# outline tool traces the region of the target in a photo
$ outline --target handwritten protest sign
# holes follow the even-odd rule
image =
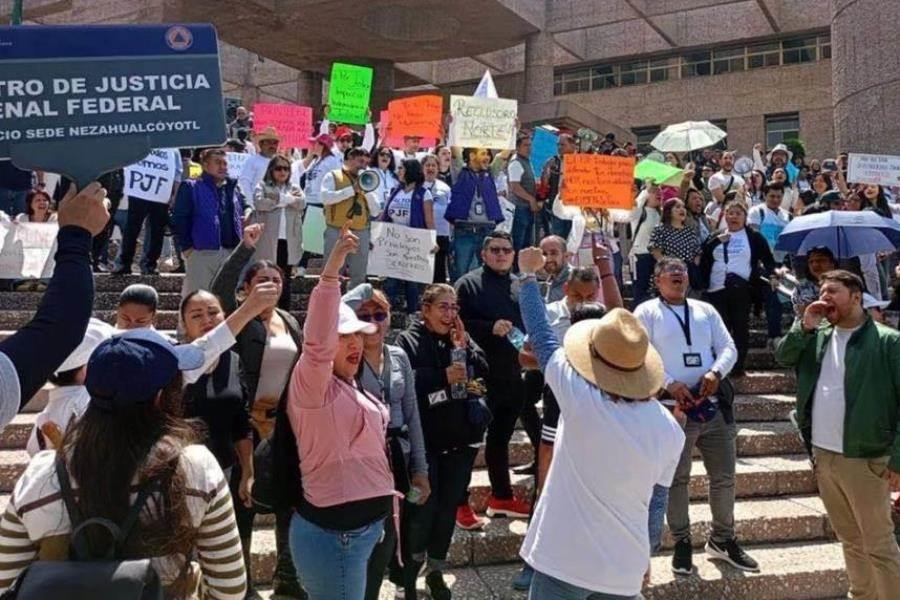
[[[864,154],[850,153],[848,157],[848,168],[847,181],[851,183],[858,183],[879,185],[888,187],[900,185],[900,156]]]
[[[327,116],[330,121],[342,123],[364,124],[368,122],[367,112],[369,107],[373,73],[372,68],[342,63],[334,63],[332,67],[328,98],[329,112]]]
[[[427,138],[436,138],[441,136],[443,101],[442,96],[432,95],[420,95],[390,101],[388,106],[389,118],[389,136],[395,136],[399,137],[412,136]]]
[[[612,208],[631,209],[633,204],[632,191],[635,162],[634,158],[594,154],[566,154],[563,158],[563,171],[561,197],[566,205],[595,208]]]
[[[181,160],[179,152],[174,149],[155,149],[142,160],[124,168],[124,194],[152,202],[161,203],[169,203],[173,188],[177,162]]]
[[[43,278],[51,278],[55,265],[54,259],[58,229],[57,223],[0,223],[0,279]]]
[[[657,184],[662,184],[668,181],[670,185],[679,185],[683,176],[683,171],[666,163],[662,163],[646,158],[636,164],[634,171],[634,178],[643,180],[650,179]]]
[[[257,103],[253,105],[254,133],[261,132],[270,126],[274,128],[281,139],[280,144],[282,148],[308,148],[313,129],[313,113],[310,107],[289,104],[269,103]]]
[[[516,100],[451,95],[450,106],[451,121],[449,135],[451,146],[497,149],[515,149],[517,106]]]
[[[539,177],[546,161],[557,154],[557,147],[558,135],[538,126],[534,131],[532,138],[532,146],[530,158],[535,175]]]
[[[228,177],[231,178],[236,179],[240,176],[246,162],[251,155],[246,153],[238,152],[227,152],[226,157],[228,168]]]
[[[403,148],[404,144],[403,136],[393,135],[390,130],[390,118],[389,111],[385,110],[380,111],[380,130],[383,134],[384,141],[379,143],[385,146],[392,148]],[[437,146],[437,138],[421,137],[420,144],[420,148],[433,148]]]
[[[369,253],[367,273],[371,275],[390,277],[403,280],[424,283],[431,283],[434,277],[435,257],[432,251],[436,244],[436,231],[426,229],[416,229],[387,222],[372,222],[371,227],[371,240],[372,248]]]
[[[0,153],[0,158],[9,156],[18,167],[62,173],[72,177],[80,187],[104,172],[141,160],[152,148],[218,145],[226,139],[216,32],[211,25],[109,25],[0,27]]]

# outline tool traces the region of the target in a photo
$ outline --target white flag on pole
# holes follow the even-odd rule
[[[498,96],[492,77],[489,70],[486,70],[473,95],[473,96],[478,97],[491,98],[496,99]]]

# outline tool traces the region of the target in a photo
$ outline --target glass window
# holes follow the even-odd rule
[[[794,64],[799,63],[812,62],[816,60],[817,52],[817,38],[814,37],[810,38],[802,38],[786,40],[782,43],[783,47],[783,64]]]
[[[773,43],[756,44],[747,47],[747,69],[753,69],[780,65],[780,45],[777,41]]]
[[[555,96],[562,95],[562,82],[560,77],[556,77],[554,81],[553,93]]]
[[[574,71],[563,74],[562,93],[565,94],[576,93],[590,91],[590,81],[587,68],[582,70]]]
[[[641,84],[648,82],[648,65],[647,60],[633,63],[627,63],[620,66],[620,82],[622,86]]]
[[[710,75],[712,73],[711,64],[711,54],[708,50],[704,52],[697,52],[686,54],[682,56],[682,66],[681,70],[682,78],[702,76]]]
[[[632,128],[632,131],[636,137],[637,147],[639,153],[646,154],[654,150],[650,144],[651,141],[658,135],[661,130],[661,126],[657,125],[653,126],[649,126]]]
[[[745,70],[745,47],[739,47],[714,51],[713,62],[713,74],[719,74],[733,72],[737,72]]]
[[[819,59],[822,60],[831,58],[831,46],[830,35],[824,35],[818,37],[819,51]]]
[[[710,119],[711,123],[727,133],[727,119]],[[712,149],[717,150],[723,150],[727,149],[727,137],[721,140],[711,147]]]
[[[649,65],[650,71],[650,82],[656,82],[665,81],[677,78],[677,72],[672,66],[674,60],[666,58],[665,59],[650,61]]]
[[[794,139],[799,137],[800,121],[798,112],[779,115],[768,115],[765,117],[766,139],[766,145],[770,148],[789,139]]]
[[[614,67],[607,65],[603,65],[601,66],[593,67],[591,71],[592,89],[595,90],[616,87],[617,85]]]

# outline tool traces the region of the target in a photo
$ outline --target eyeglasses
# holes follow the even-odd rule
[[[388,314],[385,312],[376,312],[371,314],[362,314],[356,315],[360,320],[366,322],[375,322],[380,323],[384,321],[388,318]]]
[[[511,247],[501,247],[493,246],[495,247],[490,247],[486,250],[495,255],[501,255],[499,254],[509,255],[513,253],[514,249]]]
[[[290,172],[291,168],[290,166],[278,165],[280,166],[275,166],[272,171],[286,171]]]

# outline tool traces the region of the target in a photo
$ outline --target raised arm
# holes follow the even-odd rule
[[[534,274],[544,266],[544,258],[539,248],[523,248],[519,254],[519,268],[526,278],[520,289],[519,302],[523,321],[535,355],[542,370],[546,367],[553,353],[560,347],[560,343],[551,327],[547,318],[545,306]]]
[[[226,315],[230,315],[238,309],[238,302],[236,296],[236,291],[238,287],[241,273],[253,257],[256,245],[261,237],[265,227],[261,224],[248,225],[244,230],[242,243],[237,246],[216,274],[210,287],[210,291],[219,298]]]

